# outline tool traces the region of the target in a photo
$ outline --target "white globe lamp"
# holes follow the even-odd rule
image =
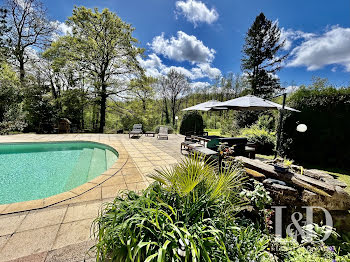
[[[297,131],[303,133],[307,131],[307,126],[304,124],[299,124],[296,129]]]

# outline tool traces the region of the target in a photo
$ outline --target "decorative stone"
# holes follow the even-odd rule
[[[284,185],[276,183],[267,183],[266,182],[265,187],[270,193],[271,198],[272,197],[274,204],[281,205],[295,205],[298,200],[298,192],[296,189],[289,186]]]
[[[304,205],[313,206],[319,206],[324,208],[328,210],[349,210],[350,208],[350,196],[347,192],[346,193],[342,187],[336,186],[336,190],[334,194],[330,197],[327,197],[321,196],[313,192],[307,190],[303,190],[302,195],[302,201],[306,204]]]

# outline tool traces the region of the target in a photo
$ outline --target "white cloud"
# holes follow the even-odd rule
[[[323,34],[318,36],[314,35],[304,41],[298,46],[293,49],[291,53],[292,59],[287,65],[291,67],[306,66],[308,70],[316,70],[321,68],[327,65],[335,64],[344,66],[346,71],[350,72],[350,28],[343,28],[338,26],[334,26],[327,31]]]
[[[202,72],[203,75],[207,76],[212,79],[213,79],[221,75],[221,71],[217,68],[214,68],[209,65],[211,64],[205,63],[201,64],[198,65],[198,66]]]
[[[300,88],[300,86],[288,86],[284,88],[283,92],[288,93],[292,93],[296,91],[296,90]]]
[[[146,60],[140,57],[137,58],[140,64],[145,70],[148,76],[158,77],[167,74],[172,68],[180,72],[190,79],[194,80],[207,77],[213,79],[221,75],[221,71],[217,68],[211,67],[211,65],[207,63],[203,63],[189,69],[183,67],[177,66],[169,66],[164,65],[159,57],[155,54],[150,54]]]
[[[177,71],[178,72],[179,72],[184,75],[188,78],[190,79],[194,79],[196,78],[191,71],[183,67],[173,66],[169,66],[171,67],[167,67],[163,70],[162,71],[163,74],[167,74],[171,69],[172,71],[172,69]]]
[[[206,82],[192,82],[194,83],[190,83],[190,87],[194,89],[202,89],[206,88],[210,86],[210,83]]]
[[[62,32],[65,36],[67,34],[71,34],[72,32],[72,27],[62,22],[57,21],[58,23],[58,27],[57,25],[58,30]]]
[[[194,35],[188,35],[181,31],[177,31],[177,38],[173,36],[169,39],[165,39],[164,34],[154,37],[152,43],[150,44],[153,51],[157,54],[161,54],[170,59],[182,62],[183,61],[189,61],[193,63],[209,63],[214,59],[215,49],[210,49],[204,45],[202,41],[198,40]]]
[[[191,0],[187,0],[187,2],[183,1],[177,1],[176,4],[176,8],[179,14],[180,14],[184,15],[186,19],[190,22],[194,24],[195,28],[196,27],[198,23],[204,23],[211,24],[217,20],[219,16],[218,12],[213,8],[212,9],[208,9],[208,8],[203,2],[199,1]]]
[[[55,40],[56,40],[61,36],[69,34],[72,34],[72,27],[71,27],[67,25],[63,22],[56,20],[57,21],[52,21],[51,24],[56,30],[52,35],[52,39]]]
[[[315,34],[310,33],[306,33],[302,31],[299,30],[295,31],[291,29],[287,29],[281,28],[281,37],[280,35],[281,43],[284,39],[285,41],[285,43],[283,47],[284,50],[290,50],[292,46],[293,42],[299,39],[305,39],[307,40],[315,36]]]

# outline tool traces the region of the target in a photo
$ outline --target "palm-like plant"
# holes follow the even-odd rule
[[[181,160],[178,164],[171,167],[155,170],[156,173],[149,175],[149,177],[159,182],[168,192],[177,194],[182,197],[181,205],[183,205],[184,214],[189,220],[194,218],[187,215],[201,214],[205,216],[206,211],[212,214],[214,212],[222,213],[222,210],[226,210],[225,215],[229,211],[239,208],[243,203],[239,196],[239,192],[246,178],[244,171],[239,165],[234,164],[224,169],[218,169],[213,161],[207,160],[203,160],[202,156],[198,154],[193,154],[192,156]]]
[[[242,170],[238,166],[233,166],[225,170],[218,170],[211,161],[202,161],[201,155],[195,155],[189,158],[184,159],[174,167],[156,171],[156,174],[149,176],[159,182],[152,183],[140,196],[133,192],[129,192],[122,197],[117,197],[113,203],[108,203],[94,223],[95,235],[99,242],[95,245],[98,261],[207,261],[230,261],[225,242],[227,231],[233,223],[231,211],[242,204],[239,198],[239,190],[242,185],[244,178]]]

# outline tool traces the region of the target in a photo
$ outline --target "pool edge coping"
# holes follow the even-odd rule
[[[112,166],[95,178],[83,184],[68,191],[48,197],[40,199],[6,204],[0,204],[0,216],[13,214],[35,210],[38,210],[58,205],[65,204],[64,202],[75,199],[85,194],[102,185],[107,181],[118,174],[129,161],[129,155],[122,144],[120,144],[120,148],[112,143],[108,145],[108,141],[99,141],[83,139],[84,140],[62,141],[47,141],[47,143],[56,142],[91,142],[101,144],[112,148],[118,152],[118,159],[114,162]],[[46,141],[28,141],[28,143],[46,143]],[[111,174],[108,174],[110,170],[112,170],[115,169],[117,170]],[[0,142],[0,144],[10,143],[12,142]],[[84,202],[84,200],[78,201],[75,203]],[[45,204],[45,200],[49,203],[50,204]],[[21,143],[27,143],[25,142],[18,142]],[[52,204],[50,201],[51,198]],[[68,205],[69,203],[65,203]]]

